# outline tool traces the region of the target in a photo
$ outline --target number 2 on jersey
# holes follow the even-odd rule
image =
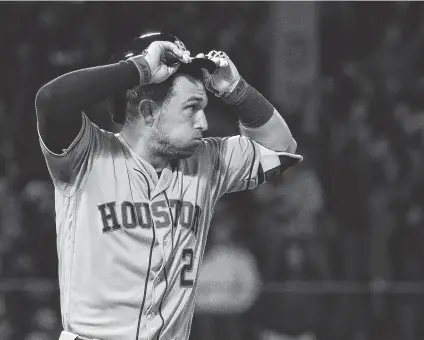
[[[188,273],[192,272],[193,266],[193,249],[189,248],[185,248],[187,249],[183,249],[182,256],[182,260],[189,263],[184,264],[182,267],[180,275],[180,283],[182,287],[192,287],[193,285],[193,280],[191,279],[187,279],[185,276],[188,271]]]

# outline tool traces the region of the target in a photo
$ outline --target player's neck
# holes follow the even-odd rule
[[[154,167],[156,171],[160,171],[165,167],[169,160],[162,156],[157,156],[151,151],[151,147],[149,139],[142,131],[142,129],[136,129],[129,127],[124,127],[120,133],[133,152],[139,157],[146,161]]]

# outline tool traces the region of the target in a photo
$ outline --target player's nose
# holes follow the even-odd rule
[[[207,121],[206,116],[203,110],[199,110],[196,115],[195,128],[200,130],[203,131],[207,131],[208,129],[208,125]]]

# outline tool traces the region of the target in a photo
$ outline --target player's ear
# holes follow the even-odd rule
[[[141,115],[144,119],[146,125],[151,126],[153,125],[154,117],[154,107],[156,104],[150,99],[143,99],[139,104],[138,108]]]

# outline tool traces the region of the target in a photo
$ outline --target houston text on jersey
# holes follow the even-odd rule
[[[119,230],[122,228],[130,229],[138,227],[146,229],[151,229],[154,222],[155,228],[163,228],[170,227],[172,223],[172,228],[176,228],[178,222],[182,227],[191,231],[196,236],[197,234],[201,209],[199,206],[187,201],[183,201],[174,199],[169,199],[169,208],[166,200],[156,201],[150,204],[146,202],[131,202],[125,201],[117,205],[117,202],[110,202],[98,205],[98,208],[103,225],[103,233]]]

